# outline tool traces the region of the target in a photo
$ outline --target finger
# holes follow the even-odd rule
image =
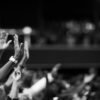
[[[26,54],[28,59],[29,57],[29,46],[28,41],[25,40],[24,44],[25,42],[24,47],[24,51]]]
[[[54,68],[56,70],[58,70],[61,66],[63,64],[59,63],[55,65]]]
[[[15,46],[19,46],[18,35],[16,33],[14,36],[14,44]]]
[[[9,48],[8,47],[12,41],[12,40],[8,41],[7,43],[3,44],[3,48],[2,46],[3,49]]]
[[[22,49],[24,45],[23,43],[20,43],[20,49]]]
[[[24,49],[28,59],[29,57],[29,48],[28,47]]]
[[[26,50],[26,53],[28,59],[29,57],[29,50]]]
[[[27,40],[25,40],[24,44],[24,48],[27,49],[29,48],[29,45]]]
[[[22,43],[20,43],[20,51],[22,55],[24,52],[24,44]]]
[[[60,63],[59,63],[55,65],[52,70],[53,71],[51,72],[56,74],[59,69],[61,65]]]
[[[11,44],[12,40],[10,40],[7,42],[7,46],[9,46]]]

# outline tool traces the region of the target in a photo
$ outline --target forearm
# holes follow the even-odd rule
[[[46,82],[47,84],[46,79],[44,76],[42,79],[41,79],[30,88],[29,89],[25,89],[23,92],[23,94],[26,94],[33,97],[34,96],[39,93],[46,88]],[[50,84],[54,79],[51,74],[50,72],[48,75],[48,80]]]
[[[16,63],[11,60],[9,60],[0,70],[0,80],[1,82],[3,78],[4,79],[9,73],[13,67],[13,65]],[[18,57],[14,55],[13,57],[16,61],[17,58]]]
[[[79,86],[75,89],[77,92],[78,93],[84,88],[85,84],[86,83],[80,83],[82,84],[78,85]]]
[[[20,67],[24,65],[25,63],[24,59],[22,58],[23,59],[19,62],[18,66],[20,66]]]
[[[19,63],[18,65],[20,66],[24,66],[28,59],[24,56],[23,57]]]
[[[12,61],[8,61],[0,70],[0,81],[2,81],[2,79],[3,79],[8,75],[10,71],[13,67],[12,64],[14,63]]]
[[[10,87],[11,86],[13,82],[12,73],[11,74],[5,83],[4,83],[6,87]]]
[[[9,97],[13,99],[14,98],[18,98],[19,88],[17,84],[16,85],[16,81],[14,81],[10,92],[9,95]]]

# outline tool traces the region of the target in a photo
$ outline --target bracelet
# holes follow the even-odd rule
[[[12,56],[11,56],[9,60],[10,61],[14,62],[16,65],[18,61]]]

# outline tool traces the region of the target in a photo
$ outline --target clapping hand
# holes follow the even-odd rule
[[[53,67],[53,68],[51,72],[53,77],[56,77],[57,75],[57,73],[59,69],[61,66],[61,64],[59,63],[57,64]]]
[[[17,59],[20,55],[23,44],[24,43],[20,43],[19,45],[19,41],[18,36],[16,33],[14,36],[14,48],[15,52],[14,57]]]
[[[25,41],[24,44],[24,48],[23,52],[24,52],[23,56],[19,64],[19,66],[20,66],[24,65],[29,58],[29,48],[28,41]]]
[[[8,34],[9,35],[6,31],[2,30],[0,30],[0,49],[4,49],[3,50],[7,48],[8,46],[9,48],[9,46],[12,41],[13,40],[9,40],[7,43]]]
[[[29,58],[29,44],[27,40],[25,40],[24,45],[24,56],[23,56],[27,61]]]
[[[94,79],[95,75],[96,74],[92,74],[88,75],[85,75],[84,80],[83,79],[84,83],[88,83],[92,81]]]

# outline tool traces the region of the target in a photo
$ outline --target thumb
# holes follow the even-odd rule
[[[9,40],[7,43],[7,45],[11,45],[10,44],[12,41],[13,40]]]
[[[61,66],[61,63],[59,63],[55,65],[53,69],[53,71],[57,72]]]
[[[3,49],[5,49],[9,46],[12,41],[13,40],[9,40],[6,44],[3,45]]]

